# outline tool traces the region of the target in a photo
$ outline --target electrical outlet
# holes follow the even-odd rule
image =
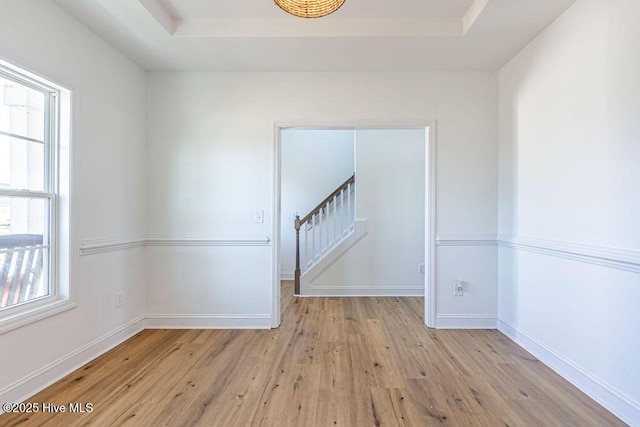
[[[461,281],[456,281],[455,283],[454,281],[453,295],[456,296],[463,296],[464,288],[464,283]]]
[[[115,293],[116,307],[116,308],[121,307],[122,307],[124,303],[123,299],[123,295],[122,291],[118,291]]]
[[[425,265],[424,263],[420,263],[419,265],[418,272],[420,274],[425,274]]]

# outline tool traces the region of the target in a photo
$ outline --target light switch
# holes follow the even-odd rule
[[[464,294],[464,282],[460,281],[455,281],[454,284],[453,295],[456,296],[463,296]]]
[[[264,211],[262,210],[256,210],[255,215],[255,223],[263,223],[264,221]]]

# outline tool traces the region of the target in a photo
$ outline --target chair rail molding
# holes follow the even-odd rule
[[[267,235],[237,235],[215,234],[165,234],[161,235],[143,235],[119,237],[88,239],[79,240],[79,255],[83,256],[123,250],[139,247],[148,246],[271,246],[271,237]]]
[[[242,235],[220,234],[152,234],[146,236],[146,245],[149,246],[271,246],[272,238],[267,235]]]
[[[618,248],[564,241],[523,236],[500,234],[498,237],[498,246],[508,248],[538,253],[607,267],[636,273],[640,273],[640,251],[630,249]]]
[[[97,254],[107,252],[123,250],[132,248],[141,247],[145,245],[146,240],[144,235],[135,235],[133,236],[103,238],[89,239],[80,240],[78,245],[80,257],[81,256]]]

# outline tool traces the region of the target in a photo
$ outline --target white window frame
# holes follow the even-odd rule
[[[62,171],[63,167],[69,168],[69,123],[64,124],[64,131],[66,142],[66,158],[61,162],[61,122],[63,114],[69,122],[71,92],[40,77],[0,60],[0,76],[45,94],[45,123],[44,142],[45,152],[44,191],[19,190],[15,189],[0,189],[0,196],[20,198],[34,198],[48,200],[49,204],[48,215],[48,229],[43,237],[43,248],[48,249],[48,256],[43,257],[43,276],[46,276],[49,291],[47,295],[0,309],[0,334],[70,309],[76,306],[70,299],[69,237],[68,233],[69,227],[68,220],[69,216],[68,195],[70,170]],[[66,199],[64,208],[65,214],[61,215],[61,187],[65,187]],[[15,135],[2,132],[3,135],[27,141],[42,142],[20,135]],[[61,227],[61,216],[68,223]],[[66,104],[62,115],[62,104],[62,99]],[[62,228],[67,233],[59,233]],[[48,243],[44,238],[48,235]]]

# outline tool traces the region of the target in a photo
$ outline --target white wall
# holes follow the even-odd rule
[[[73,146],[72,211],[74,216],[71,245],[72,289],[76,308],[0,335],[0,397],[0,401],[16,401],[114,344],[138,328],[136,321],[145,313],[145,256],[143,247],[79,257],[77,240],[142,235],[145,230],[145,73],[138,67],[50,1],[30,0],[3,0],[0,16],[0,58],[42,76],[71,90],[73,114],[71,133]],[[120,308],[115,308],[115,293],[118,289],[123,292],[125,305]]]
[[[331,265],[312,278],[309,283],[309,290],[314,294],[349,295],[424,295],[424,274],[419,274],[419,264],[425,262],[425,156],[426,140],[425,129],[390,130],[356,130],[356,218],[367,219],[367,234]]]
[[[640,211],[640,120],[640,28],[637,24],[640,3],[635,0],[580,0],[500,71],[500,231],[503,241],[499,257],[500,283],[499,310],[501,328],[633,425],[640,425],[640,335],[637,330],[640,323],[640,223],[637,216]]]
[[[489,234],[496,233],[496,165],[497,79],[494,72],[369,73],[152,73],[148,75],[55,5],[46,0],[5,0],[0,18],[0,57],[73,90],[72,266],[75,309],[0,335],[3,365],[8,360],[13,368],[0,372],[0,394],[4,401],[17,401],[97,355],[142,327],[141,316],[148,314],[146,326],[271,326],[274,253],[266,237],[274,238],[274,122],[371,123],[401,124],[438,120],[438,233]],[[466,257],[465,248],[445,248],[451,252],[447,264],[438,264],[439,274],[457,277],[460,270],[476,289],[496,290],[496,283],[483,279],[484,263]],[[438,312],[465,315],[469,310],[495,316],[495,305],[475,302],[475,297],[447,301],[450,283],[444,283],[438,299]],[[124,292],[124,307],[115,308],[115,291]],[[265,223],[254,223],[255,210],[265,209]],[[495,263],[493,248],[477,247],[480,251]],[[146,251],[141,247],[145,231],[150,237]]]
[[[318,130],[293,128],[283,130],[281,137],[281,213],[281,276],[292,281],[295,269],[295,231],[293,221],[296,212],[302,217],[311,211],[340,185],[348,179],[355,172],[354,155],[354,130]]]
[[[437,120],[437,232],[448,235],[496,235],[497,226],[497,77],[490,72],[377,73],[189,73],[151,72],[148,81],[148,179],[149,233],[162,234],[172,242],[192,238],[201,240],[188,248],[168,246],[149,248],[148,306],[151,314],[172,314],[173,325],[206,320],[212,326],[233,318],[244,325],[266,326],[263,319],[271,315],[274,255],[271,246],[248,246],[242,242],[248,236],[274,236],[274,122],[328,124],[380,122],[385,124],[424,123],[431,119]],[[481,257],[467,257],[468,247],[447,247],[447,264],[438,263],[439,276],[469,281],[470,292],[462,298],[449,298],[452,284],[438,283],[438,313],[459,315],[465,323],[467,313],[496,317],[496,300],[484,302],[484,296],[497,292],[496,247],[472,247]],[[265,209],[265,223],[254,224],[255,209]],[[226,247],[219,245],[224,235]]]

